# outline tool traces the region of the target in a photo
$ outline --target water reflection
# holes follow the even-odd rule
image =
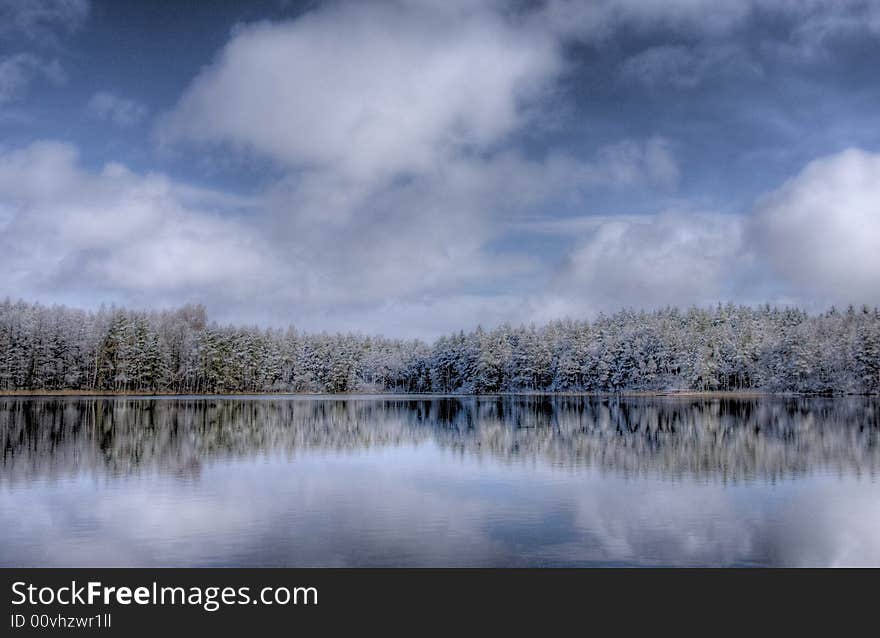
[[[539,462],[558,466],[598,468],[627,476],[700,477],[715,480],[777,479],[823,470],[852,475],[875,474],[880,464],[880,402],[869,399],[733,399],[536,397],[535,396],[473,398],[223,399],[206,398],[162,399],[0,399],[0,436],[4,442],[0,482],[92,474],[122,476],[151,471],[181,476],[198,476],[203,464],[222,459],[267,456],[290,458],[307,451],[356,451],[429,442],[463,456],[486,456],[505,462]]]
[[[681,398],[590,399],[581,397],[391,398],[79,399],[0,399],[0,433],[4,442],[0,473],[0,566],[151,566],[370,566],[765,565],[880,565],[880,509],[878,401],[864,398],[824,400],[788,399],[712,400]]]

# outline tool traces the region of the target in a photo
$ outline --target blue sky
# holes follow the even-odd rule
[[[150,308],[200,301],[217,320],[426,337],[459,328],[594,314],[617,309],[726,302],[798,304],[817,310],[831,304],[880,304],[880,65],[880,1],[549,0],[541,3],[390,0],[386,2],[119,3],[82,0],[0,0],[0,295],[89,308],[108,302]]]

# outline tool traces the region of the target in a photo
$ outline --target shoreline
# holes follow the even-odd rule
[[[350,392],[338,393],[306,392],[239,392],[217,393],[190,393],[92,390],[0,390],[0,397],[110,397],[117,398],[132,397],[136,398],[155,397],[283,397],[335,398],[384,397],[468,398],[510,396],[592,397],[601,398],[623,397],[668,398],[817,398],[874,397],[879,396],[872,394],[844,394],[834,395],[791,392],[775,392],[756,390],[728,390],[720,391],[678,390],[635,390],[615,392],[542,392],[538,391],[500,392],[481,394],[441,393]]]

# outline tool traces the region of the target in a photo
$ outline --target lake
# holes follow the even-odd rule
[[[0,431],[4,451],[0,468],[0,566],[801,566],[880,565],[880,400],[868,398],[781,398],[506,396],[469,397],[399,396],[263,396],[255,397],[0,397]]]

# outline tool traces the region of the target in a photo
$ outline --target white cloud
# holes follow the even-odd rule
[[[206,300],[217,318],[278,323],[292,321],[310,329],[355,329],[430,336],[447,329],[636,306],[810,298],[813,290],[827,298],[872,301],[871,273],[876,273],[876,159],[858,151],[822,160],[759,205],[755,216],[681,212],[639,216],[596,216],[595,192],[619,189],[630,199],[660,195],[659,211],[680,180],[674,142],[661,138],[623,140],[588,155],[549,149],[540,156],[517,149],[517,138],[553,109],[548,91],[566,70],[562,42],[584,26],[661,23],[718,34],[746,20],[745,8],[727,7],[702,21],[708,5],[698,0],[661,3],[549,4],[545,11],[504,12],[489,4],[400,2],[378,4],[342,3],[323,6],[292,22],[250,24],[237,29],[216,60],[195,78],[157,130],[165,142],[245,151],[270,159],[285,175],[249,200],[194,188],[155,174],[138,175],[114,163],[97,172],[82,168],[72,147],[46,143],[0,153],[0,263],[7,274],[0,294],[27,294],[50,300],[82,290],[78,298],[148,304]],[[705,60],[723,49],[695,45],[652,50],[626,64],[640,82],[662,75],[683,87],[695,85],[729,57]],[[89,111],[123,127],[145,117],[144,106],[104,91],[91,97]],[[553,235],[547,250],[510,237],[529,229]],[[8,83],[7,95],[21,95],[26,79]],[[573,211],[583,211],[580,220],[559,220]],[[824,241],[824,253],[804,259]],[[521,223],[539,217],[541,225]]]
[[[312,330],[350,329],[430,337],[455,327],[522,319],[523,291],[507,293],[542,275],[543,264],[526,249],[495,250],[491,247],[511,228],[507,220],[536,209],[559,197],[583,198],[596,186],[620,187],[667,182],[672,160],[662,140],[627,141],[603,150],[590,162],[559,155],[537,162],[509,152],[487,160],[460,157],[429,175],[359,190],[327,170],[276,184],[264,194],[250,199],[194,188],[155,174],[139,175],[113,162],[97,172],[84,169],[70,145],[44,142],[0,154],[0,266],[5,274],[0,296],[27,292],[45,301],[90,300],[146,305],[202,301],[221,320],[294,323]]]
[[[623,27],[640,31],[667,29],[715,40],[723,39],[751,19],[765,17],[788,19],[794,23],[792,35],[796,40],[807,32],[814,36],[853,31],[857,29],[876,31],[880,22],[880,3],[876,0],[733,0],[721,2],[717,0],[595,0],[589,3],[576,0],[548,0],[539,15],[549,28],[565,36],[592,41],[597,41],[610,37]]]
[[[108,91],[99,91],[90,98],[86,108],[90,115],[100,120],[108,121],[116,126],[124,128],[133,126],[139,123],[146,117],[148,110],[146,106],[134,100],[125,98]]]
[[[637,82],[650,87],[662,87],[671,86],[688,89],[698,86],[708,77],[712,76],[738,74],[758,76],[762,75],[762,69],[757,63],[749,59],[749,54],[737,45],[720,45],[709,47],[690,47],[682,45],[660,45],[645,50],[627,59],[621,67],[621,73],[624,80]]]
[[[292,276],[279,284],[277,305],[298,308],[298,324],[320,328],[398,329],[411,335],[413,324],[424,334],[436,334],[437,326],[517,318],[516,303],[496,291],[540,275],[541,262],[527,251],[496,250],[492,246],[503,239],[511,219],[557,203],[578,204],[594,188],[674,188],[680,176],[670,143],[665,139],[625,140],[599,150],[590,160],[554,151],[541,160],[510,150],[509,138],[540,119],[543,100],[565,66],[557,35],[532,20],[533,15],[509,16],[487,4],[391,2],[367,5],[346,3],[322,7],[293,22],[252,24],[237,29],[214,63],[199,74],[157,129],[163,142],[224,145],[271,158],[289,174],[266,191],[267,233],[278,252],[292,263]],[[488,294],[498,309],[479,309],[474,301]]]
[[[731,300],[747,303],[795,303],[817,310],[828,304],[880,304],[880,155],[853,149],[814,161],[778,189],[759,199],[752,211],[744,215],[680,212],[632,216],[582,217],[534,222],[525,226],[533,231],[570,238],[573,244],[561,269],[549,276],[545,292],[531,301],[532,315],[541,321],[567,314],[591,314],[625,307],[650,308],[668,305],[704,305]]]
[[[24,95],[35,77],[41,77],[55,84],[61,84],[66,80],[66,76],[58,60],[46,60],[28,53],[20,53],[0,58],[0,105],[11,102],[20,98]]]
[[[139,303],[181,301],[189,295],[218,298],[242,293],[245,289],[256,294],[264,277],[276,267],[259,239],[237,215],[218,215],[198,205],[198,191],[181,187],[162,175],[138,175],[115,163],[96,173],[85,170],[79,165],[76,150],[69,145],[42,142],[21,149],[0,154],[0,204],[4,226],[0,242],[0,269],[4,274],[0,289],[0,295],[16,296],[25,290],[49,299],[63,298],[65,291],[77,291],[79,298],[106,299]]]
[[[441,314],[448,328],[455,327],[457,313],[465,325],[519,318],[517,303],[508,303],[500,289],[527,288],[529,279],[540,276],[544,264],[525,247],[512,250],[491,250],[513,228],[512,220],[535,213],[558,202],[576,206],[587,201],[588,195],[595,188],[669,187],[677,177],[677,166],[665,140],[654,139],[643,142],[625,141],[600,150],[590,161],[557,153],[539,161],[509,151],[486,158],[452,158],[432,172],[388,184],[356,182],[330,171],[318,171],[277,184],[268,194],[266,204],[273,227],[270,234],[282,253],[305,265],[295,278],[299,290],[292,295],[303,305],[321,310],[321,322],[347,321],[347,327],[379,326],[384,332],[389,322],[384,309],[393,308],[399,325],[409,320],[425,334],[434,334]],[[497,308],[473,311],[477,297]],[[449,303],[449,309],[441,312],[438,307]]]
[[[565,36],[594,41],[609,37],[622,26],[639,29],[666,28],[678,29],[710,35],[719,35],[738,25],[749,16],[754,4],[760,4],[761,0],[752,0],[721,2],[714,0],[598,0],[591,2],[580,2],[576,0],[548,0],[542,13],[549,27]]]
[[[89,8],[89,0],[0,0],[0,44],[8,38],[12,42],[18,42],[24,36],[29,47],[35,45],[56,45],[56,34],[60,31],[72,31],[78,28],[86,18]],[[0,107],[22,98],[35,80],[42,79],[57,85],[65,83],[67,76],[59,60],[29,51],[22,51],[14,54],[0,55]],[[0,111],[0,116],[7,115]]]
[[[599,311],[613,311],[622,307],[653,308],[669,305],[704,305],[727,300],[735,295],[734,285],[742,267],[742,217],[731,215],[671,212],[655,215],[581,218],[544,226],[544,230],[576,237],[562,269],[552,277],[552,283],[533,306],[536,319],[547,320],[563,315],[592,315]]]
[[[771,269],[802,296],[827,302],[880,304],[880,155],[851,149],[813,162],[800,173],[760,201],[749,229],[749,240]]]
[[[874,37],[880,32],[880,0],[733,0],[721,2],[717,0],[596,0],[589,2],[574,0],[549,0],[537,14],[536,21],[562,38],[584,41],[594,45],[605,45],[623,31],[649,37],[664,34],[663,43],[633,55],[622,68],[623,77],[653,86],[673,85],[682,88],[692,88],[711,75],[762,74],[761,58],[787,63],[808,61],[831,52],[847,38],[862,36]],[[751,24],[774,24],[771,30],[750,29]],[[748,29],[750,37],[742,37]]]
[[[269,156],[289,166],[328,168],[354,179],[370,179],[431,170],[450,157],[468,150],[486,150],[523,124],[523,102],[536,97],[536,90],[555,78],[563,64],[557,41],[548,32],[513,24],[484,6],[464,4],[389,3],[373,4],[348,3],[323,7],[292,22],[251,24],[238,30],[213,64],[195,79],[159,129],[164,141],[224,142]]]
[[[0,0],[0,34],[15,32],[37,39],[52,39],[52,32],[60,30],[72,31],[80,27],[85,20],[90,10],[90,0]]]
[[[643,142],[628,140],[600,149],[595,166],[599,177],[598,181],[628,187],[637,186],[647,181],[662,186],[671,187],[676,185],[679,179],[679,167],[667,140],[655,137]]]

